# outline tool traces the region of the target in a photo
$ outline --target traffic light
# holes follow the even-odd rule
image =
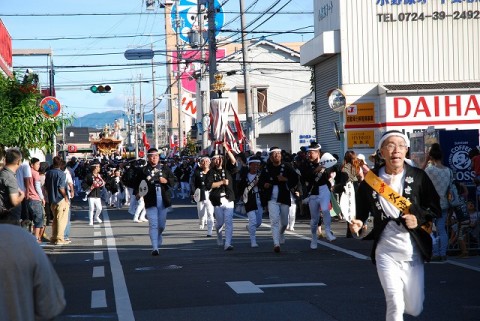
[[[90,91],[93,93],[110,93],[111,89],[111,86],[109,85],[93,85],[90,87]]]

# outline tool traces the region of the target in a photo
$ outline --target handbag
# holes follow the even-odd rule
[[[454,208],[461,205],[462,204],[458,190],[454,180],[452,171],[450,169],[450,183],[447,189],[446,197],[448,201],[449,205],[450,208]]]

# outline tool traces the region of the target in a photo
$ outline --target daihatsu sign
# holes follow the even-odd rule
[[[472,94],[468,95],[430,95],[404,96],[386,97],[386,120],[388,125],[399,125],[406,126],[423,125],[421,126],[456,125],[480,124],[480,94]]]

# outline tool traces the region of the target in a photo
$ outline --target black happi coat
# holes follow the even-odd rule
[[[192,177],[194,189],[200,189],[200,200],[198,201],[205,201],[206,199],[205,191],[207,191],[206,186],[206,176],[209,174],[204,174],[202,169],[198,166],[194,171],[193,177]],[[192,195],[193,193],[195,191],[192,191]]]
[[[258,209],[256,199],[258,195],[254,192],[254,188],[252,187],[248,193],[248,200],[246,204],[245,202],[245,208],[246,212],[248,212],[253,211]],[[245,190],[250,184],[251,183],[248,179],[248,175],[249,171],[242,173],[240,179],[238,187],[240,197],[243,198],[243,194]],[[263,192],[259,185],[257,185],[258,187],[258,193],[261,195]],[[258,174],[257,180],[257,182],[260,175],[260,171]]]
[[[152,207],[156,206],[157,202],[156,189],[157,185],[161,187],[161,193],[164,207],[167,208],[171,206],[171,198],[170,193],[166,192],[172,187],[173,187],[175,178],[172,172],[168,167],[161,164],[158,164],[154,167],[149,163],[143,167],[137,168],[137,172],[135,176],[134,195],[138,193],[139,186],[141,181],[144,180],[147,182],[148,188],[148,193],[144,196],[145,208]],[[160,177],[167,179],[168,183],[160,183]]]
[[[418,227],[414,229],[407,229],[410,234],[417,245],[425,261],[429,261],[432,254],[432,240],[429,234],[420,227],[423,223],[430,222],[437,217],[441,217],[441,210],[439,201],[439,197],[433,184],[430,179],[424,171],[418,168],[413,167],[405,163],[405,179],[402,194],[405,198],[409,199],[412,204],[410,208],[410,213],[416,216],[418,223]],[[370,212],[374,219],[374,226],[373,231],[364,239],[374,239],[371,255],[372,260],[375,264],[375,251],[379,240],[385,227],[390,220],[385,214],[379,202],[380,195],[371,188],[365,180],[359,184],[358,190],[356,193],[356,218],[365,222]],[[378,168],[372,171],[378,176]],[[399,224],[405,224],[401,219]]]
[[[330,173],[335,170],[333,167],[325,170],[319,176],[314,171],[319,165],[319,163],[313,163],[309,161],[302,165],[300,169],[302,178],[305,182],[306,186],[306,196],[313,195],[318,195],[319,191],[318,187],[326,184],[330,190],[331,186],[330,181],[329,182]]]
[[[262,206],[267,206],[272,194],[273,189],[273,185],[278,185],[278,195],[277,202],[290,206],[291,206],[291,191],[297,186],[298,182],[298,175],[291,165],[288,163],[282,162],[279,166],[274,166],[272,162],[269,160],[262,170],[260,176],[258,186],[261,186],[263,189],[263,193],[261,194]],[[277,176],[281,174],[285,177],[287,177],[287,182],[279,182]],[[265,183],[269,183],[270,185],[269,189],[264,188]]]
[[[209,197],[211,202],[213,206],[220,206],[222,194],[224,194],[228,201],[235,201],[235,195],[233,186],[234,182],[233,176],[236,170],[236,165],[231,163],[230,161],[227,161],[226,168],[222,167],[221,169],[215,168],[211,168],[206,176],[206,189],[210,191]],[[212,183],[221,181],[223,178],[228,179],[229,183],[227,186],[223,185],[217,188],[212,188]]]

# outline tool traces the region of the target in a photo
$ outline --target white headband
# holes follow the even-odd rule
[[[274,152],[281,152],[282,150],[278,148],[274,149],[273,149],[269,151],[269,155],[270,154]]]
[[[254,159],[252,160],[248,160],[248,164],[253,163],[260,163],[262,162],[258,159]]]
[[[317,151],[321,149],[321,147],[319,144],[318,147],[312,148],[314,147],[309,147],[307,148],[307,152],[310,151]]]
[[[384,141],[388,138],[393,136],[397,136],[402,138],[404,139],[407,146],[408,147],[410,147],[410,141],[408,137],[404,134],[400,132],[396,131],[391,131],[393,132],[388,132],[383,135],[380,140],[378,144],[378,149],[381,149],[382,146]]]

